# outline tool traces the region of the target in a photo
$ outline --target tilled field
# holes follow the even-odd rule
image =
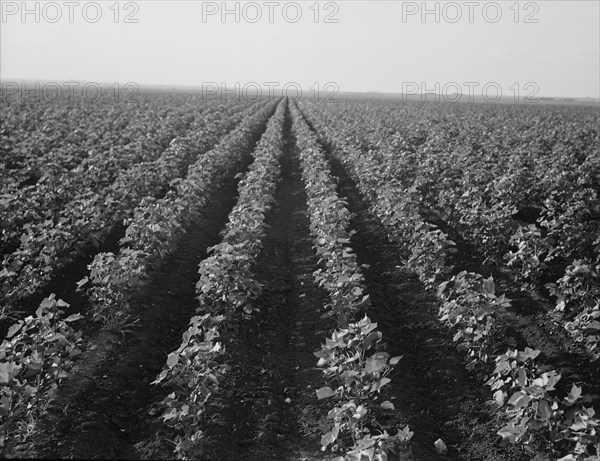
[[[17,215],[23,223],[3,233],[7,247],[3,269],[3,342],[0,352],[2,450],[8,457],[240,460],[555,460],[598,460],[600,424],[593,413],[600,395],[598,348],[597,252],[579,258],[589,247],[558,247],[559,225],[545,226],[540,238],[516,212],[506,215],[511,187],[496,188],[490,198],[476,173],[489,158],[472,162],[468,185],[453,183],[459,173],[444,170],[435,153],[444,130],[434,127],[428,142],[426,126],[411,126],[401,111],[395,120],[382,115],[390,108],[354,102],[332,108],[285,99],[226,107],[211,106],[205,118],[185,121],[158,157],[135,160],[101,184],[89,184],[88,204],[93,202],[99,218],[71,221],[59,208],[44,216]],[[543,267],[520,272],[502,259],[508,251],[524,260],[532,242],[547,238],[545,252],[536,254]],[[597,151],[582,141],[577,151],[590,176],[590,191],[597,187]],[[4,194],[26,203],[38,185],[7,184]],[[563,279],[548,289],[538,281],[557,271]],[[357,104],[377,119],[369,132]],[[9,222],[16,206],[5,200],[1,218]],[[539,215],[548,216],[561,206],[545,204]],[[43,229],[47,231],[38,247],[28,244]],[[582,232],[593,232],[595,220],[588,219]],[[74,201],[60,201],[75,216]],[[394,122],[400,128],[393,136],[387,131]],[[471,206],[459,192],[469,190]]]

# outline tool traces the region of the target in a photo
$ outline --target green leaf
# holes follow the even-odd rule
[[[84,278],[77,282],[77,288],[81,288],[83,286],[88,283],[89,279],[88,277],[84,277]]]
[[[179,357],[177,352],[173,352],[169,354],[167,360],[167,365],[169,368],[173,368],[178,362],[179,361]]]
[[[592,322],[584,326],[584,329],[591,330],[595,330],[600,331],[600,321],[592,321]]]
[[[540,420],[545,421],[549,420],[552,416],[552,411],[549,404],[546,400],[540,400],[538,404],[538,410],[540,418],[539,417]]]
[[[69,304],[64,301],[61,299],[60,298],[57,302],[57,306],[63,308],[69,307]]]
[[[495,285],[493,279],[494,278],[490,276],[488,279],[484,279],[482,285],[483,291],[485,294],[494,295],[495,293]]]
[[[569,405],[573,405],[580,397],[582,393],[582,388],[577,386],[573,384],[570,392],[565,399],[568,403]]]
[[[509,405],[512,405],[517,407],[518,408],[524,407],[528,405],[531,400],[531,397],[524,392],[523,391],[519,391],[514,394],[513,394],[509,400]]]
[[[71,315],[65,319],[65,322],[71,322],[79,320],[84,318],[84,316],[80,314],[73,314]]]
[[[383,371],[386,366],[387,362],[388,354],[386,353],[376,353],[366,361],[365,366],[365,371],[370,374],[377,373]]]
[[[394,410],[395,408],[394,404],[391,402],[386,400],[380,404],[381,408],[385,410]]]
[[[356,451],[353,451],[346,454],[345,461],[362,461],[363,458],[361,453]]]
[[[379,382],[379,388],[380,388],[390,383],[391,381],[392,380],[384,376]]]
[[[17,365],[13,362],[8,362],[6,363],[0,363],[0,384],[8,384],[18,374],[21,369],[21,365]]]
[[[510,423],[497,432],[502,438],[508,440],[512,443],[516,442],[527,432],[527,428],[520,426],[516,426],[512,423]]]
[[[434,442],[434,447],[435,447],[437,452],[441,454],[445,454],[447,451],[447,447],[445,443],[444,443],[442,439],[439,439]]]
[[[395,356],[390,359],[389,363],[391,366],[395,366],[403,357],[404,356]]]
[[[22,325],[22,322],[18,322],[10,327],[9,329],[6,337],[9,339],[11,338],[18,332]]]
[[[332,397],[335,393],[331,388],[326,386],[316,390],[317,398],[320,400]]]
[[[400,430],[398,430],[398,432],[397,436],[400,441],[404,443],[410,441],[414,434],[414,432],[410,430],[409,426],[407,425],[406,427]]]
[[[336,424],[332,429],[332,430],[328,432],[321,437],[321,445],[325,447],[334,442],[337,438],[339,434],[339,430],[340,428],[338,424]]]
[[[539,355],[541,351],[539,350],[532,349],[528,347],[526,347],[524,351],[518,351],[517,356],[517,360],[521,362],[525,362],[528,358],[534,360]]]
[[[363,343],[365,349],[369,349],[375,344],[381,340],[382,334],[381,332],[375,331],[371,331],[365,339]]]
[[[54,301],[49,298],[44,298],[40,304],[39,307],[43,309],[46,309],[52,307]]]
[[[496,403],[501,407],[504,405],[505,394],[504,393],[502,390],[498,390],[493,394],[493,398]]]
[[[149,384],[158,384],[162,382],[162,380],[166,378],[169,373],[169,371],[168,370],[165,370],[161,371],[157,378]]]
[[[527,376],[525,368],[519,368],[517,374],[516,382],[522,387],[526,387],[527,383]]]

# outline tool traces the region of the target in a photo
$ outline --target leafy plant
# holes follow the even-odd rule
[[[281,101],[277,106],[274,116],[268,122],[267,127],[253,153],[254,161],[238,185],[238,201],[229,215],[229,219],[220,244],[210,248],[211,256],[200,262],[198,271],[200,276],[196,286],[199,303],[197,310],[199,315],[193,317],[178,349],[169,355],[165,367],[153,384],[162,383],[175,388],[162,402],[162,419],[164,423],[176,430],[175,451],[178,457],[184,459],[189,457],[195,445],[203,436],[201,422],[206,403],[212,394],[218,391],[219,385],[229,367],[221,361],[224,348],[218,340],[222,326],[233,321],[236,314],[246,317],[252,314],[254,309],[249,301],[259,295],[262,287],[254,278],[252,268],[261,251],[266,226],[264,222],[266,212],[275,204],[273,195],[280,176],[279,158],[283,147],[283,125],[286,103]]]
[[[561,399],[552,395],[561,376],[553,370],[546,371],[534,362],[540,351],[527,348],[523,351],[509,350],[496,358],[496,365],[493,375],[486,383],[494,392],[494,402],[497,406],[506,408],[507,424],[498,433],[502,438],[504,443],[531,442],[540,439],[551,456],[566,455],[575,460],[588,460],[594,453],[597,457],[600,453],[600,421],[594,418],[595,414],[593,408],[587,408],[577,403],[582,393],[582,388],[574,384],[567,396]]]
[[[492,341],[494,332],[498,329],[498,320],[505,320],[508,316],[507,308],[511,305],[504,295],[496,296],[495,291],[495,285],[492,277],[485,279],[479,274],[463,271],[438,286],[438,294],[443,301],[439,311],[440,320],[447,323],[457,331],[453,339],[458,345],[458,349],[466,353],[468,357],[467,369],[474,369],[479,363],[486,363],[493,354],[493,346]]]
[[[34,316],[29,316],[12,325],[0,347],[0,447],[5,454],[14,454],[20,444],[26,443],[35,426],[36,422],[43,413],[48,404],[56,394],[59,382],[67,377],[75,357],[80,354],[82,335],[72,327],[72,323],[83,317],[77,313],[61,320],[62,308],[68,307],[67,303],[52,296],[43,300]]]
[[[507,443],[527,443],[526,434],[535,434],[534,438],[548,441],[547,449],[567,456],[563,459],[586,459],[596,441],[597,429],[592,410],[572,406],[569,398],[557,406],[553,416],[562,438],[555,436],[549,424],[539,424],[531,414],[530,404],[544,398],[548,403],[558,373],[535,362],[536,353],[514,352],[525,364],[513,366],[508,355],[495,355],[493,335],[512,317],[507,311],[511,302],[503,296],[496,296],[494,281],[475,273],[461,272],[448,280],[452,268],[446,262],[453,251],[453,243],[424,218],[423,213],[442,217],[447,225],[459,229],[482,247],[482,253],[492,262],[501,253],[512,235],[519,248],[507,256],[513,265],[520,268],[522,280],[536,278],[543,267],[538,261],[540,257],[549,258],[553,250],[552,236],[547,238],[535,227],[520,227],[520,232],[515,233],[512,219],[518,212],[514,201],[520,194],[510,189],[512,180],[519,179],[521,186],[535,183],[525,174],[515,174],[515,169],[511,168],[511,176],[496,181],[485,169],[472,169],[474,155],[460,157],[466,164],[459,163],[461,171],[440,155],[447,150],[447,138],[442,134],[438,148],[431,148],[438,140],[429,137],[420,147],[409,152],[399,152],[380,135],[377,142],[368,143],[368,151],[364,146],[365,138],[371,138],[353,118],[358,112],[331,115],[332,107],[320,112],[306,105],[315,123],[322,131],[333,152],[355,181],[362,194],[368,201],[372,212],[385,226],[390,240],[408,255],[403,261],[405,266],[418,274],[426,287],[431,288],[440,283],[438,293],[443,303],[439,311],[440,319],[456,330],[454,339],[468,355],[467,367],[472,368],[481,365],[481,371],[485,373],[487,362],[510,363],[507,369],[515,370],[516,376],[501,382],[497,374],[507,370],[500,368],[489,382],[495,389],[516,382],[516,389],[510,393],[496,392],[495,397],[502,405],[508,399],[509,415],[513,419],[502,432]],[[581,285],[565,282],[555,293],[563,297],[569,295],[579,302],[586,297],[585,314],[575,317],[573,326],[590,325],[590,343],[597,339],[594,312],[597,299],[591,280],[596,279],[588,260],[587,265],[580,262],[577,267],[590,269],[573,271],[568,277]],[[405,159],[418,157],[419,148],[422,154],[420,165],[428,177],[418,177],[416,169],[405,164]],[[433,202],[446,207],[431,214],[425,206]],[[578,430],[581,437],[575,441],[569,431]],[[576,413],[579,422],[586,420],[585,426],[573,425]],[[490,159],[486,166],[494,166],[498,159]],[[518,387],[518,379],[524,382],[525,390]],[[374,121],[376,127],[383,125],[380,118]],[[414,197],[417,190],[425,197]],[[495,190],[493,185],[501,186],[501,190]],[[452,159],[456,164],[456,155]]]
[[[389,354],[380,350],[382,334],[376,330],[378,324],[372,323],[367,316],[358,322],[349,324],[347,328],[335,331],[332,335],[315,355],[319,360],[317,365],[324,368],[323,372],[330,385],[316,390],[319,400],[333,398],[336,402],[334,408],[330,410],[327,417],[333,420],[333,428],[321,437],[322,450],[335,443],[342,434],[347,434],[351,437],[353,444],[346,456],[345,460],[360,459],[365,455],[370,460],[387,459],[387,453],[401,450],[406,454],[410,451],[408,443],[412,435],[406,428],[393,438],[387,432],[377,435],[372,435],[366,424],[366,418],[369,406],[373,404],[382,387],[391,381],[388,376],[394,366],[401,360],[401,356],[389,358]]]
[[[303,119],[296,105],[292,104],[293,129],[300,152],[301,170],[307,194],[311,233],[321,268],[314,272],[315,281],[327,290],[331,302],[325,315],[334,318],[341,329],[333,332],[331,337],[315,355],[319,358],[318,366],[325,367],[324,374],[329,384],[335,387],[326,386],[315,391],[319,400],[333,398],[336,404],[328,413],[328,418],[333,420],[333,427],[321,437],[322,451],[326,450],[330,444],[335,452],[338,447],[337,441],[343,437],[349,437],[353,443],[341,460],[387,460],[388,453],[397,453],[404,459],[410,459],[410,440],[413,434],[407,426],[392,437],[386,431],[377,435],[371,434],[366,421],[369,410],[381,388],[391,381],[387,376],[401,357],[390,358],[386,352],[377,350],[381,346],[381,334],[367,316],[355,323],[349,323],[350,319],[369,306],[364,287],[364,278],[357,263],[355,254],[348,245],[353,232],[350,228],[350,216],[346,202],[338,197],[326,157],[316,138]]]

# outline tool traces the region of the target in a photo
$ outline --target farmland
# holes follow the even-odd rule
[[[322,103],[303,99],[220,100],[193,93],[148,91],[126,101],[59,100],[32,104],[15,96],[0,107],[0,246],[3,255],[0,276],[0,449],[4,457],[241,460],[538,460],[600,460],[600,349],[600,114],[597,107],[576,106],[436,103],[364,98]]]

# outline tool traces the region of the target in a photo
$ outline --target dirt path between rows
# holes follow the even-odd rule
[[[324,384],[313,353],[324,339],[326,326],[320,318],[319,309],[327,299],[326,294],[314,285],[312,273],[318,266],[310,238],[305,194],[299,171],[299,165],[294,140],[290,131],[290,117],[287,113],[284,128],[286,143],[282,159],[282,178],[275,195],[277,204],[267,216],[268,233],[264,241],[264,247],[255,269],[258,280],[264,284],[264,291],[255,304],[260,312],[254,312],[250,320],[238,319],[237,327],[222,334],[223,343],[227,349],[226,362],[233,367],[219,393],[211,397],[203,426],[206,436],[194,455],[194,459],[217,461],[247,460],[274,461],[319,459],[319,440],[326,422],[322,417],[328,412],[316,399],[315,388]]]
[[[69,307],[65,309],[65,315],[76,313],[85,312],[88,300],[84,292],[76,291],[77,282],[89,275],[88,265],[92,263],[97,254],[107,252],[118,253],[120,247],[119,242],[125,235],[127,227],[120,221],[115,222],[110,222],[110,231],[101,237],[97,245],[89,241],[75,243],[75,254],[69,262],[54,272],[48,282],[43,284],[33,293],[15,302],[14,311],[9,319],[0,322],[0,340],[4,339],[9,328],[18,319],[34,314],[42,300],[54,293],[57,299],[61,299],[68,303]],[[185,178],[188,167],[194,163],[199,156],[209,151],[218,141],[211,145],[203,145],[197,155],[188,154],[179,171],[178,178]],[[155,190],[151,195],[157,199],[163,199],[171,187],[167,184],[159,190]],[[172,138],[162,147],[158,157],[169,145],[175,139],[180,137]],[[222,134],[221,139],[233,131],[235,127]],[[117,181],[116,177],[112,184],[106,187],[106,191]],[[86,335],[92,331],[85,331]]]
[[[267,215],[268,230],[255,272],[264,289],[249,320],[239,316],[222,333],[225,362],[231,367],[218,392],[210,398],[201,425],[205,435],[195,446],[191,459],[217,461],[320,461],[326,458],[319,450],[320,436],[331,427],[325,417],[331,402],[316,400],[315,390],[325,384],[313,354],[335,325],[321,318],[321,308],[329,296],[314,284],[313,273],[318,266],[309,230],[305,190],[302,182],[297,149],[290,127],[291,119],[288,111],[284,128],[285,148],[281,159],[282,177],[276,192],[276,206]],[[38,425],[39,432],[28,455],[45,458],[136,459],[175,458],[169,440],[173,436],[149,411],[165,397],[165,389],[150,384],[161,370],[167,354],[178,347],[182,333],[197,304],[195,290],[198,263],[206,256],[206,249],[220,241],[220,233],[235,202],[236,179],[231,177],[217,190],[204,218],[187,230],[176,251],[155,270],[147,287],[135,297],[134,314],[140,318],[139,325],[126,335],[101,334],[72,377],[66,380],[47,416]],[[464,367],[463,356],[456,349],[450,331],[437,320],[437,298],[424,291],[416,275],[401,269],[401,253],[387,241],[384,227],[371,215],[355,184],[338,161],[329,154],[333,174],[338,180],[338,192],[354,215],[350,225],[356,232],[350,241],[362,267],[372,304],[368,314],[378,324],[391,356],[404,355],[380,398],[394,402],[396,411],[375,410],[378,429],[391,431],[409,424],[415,434],[412,445],[414,460],[516,461],[530,457],[518,448],[501,449],[495,434],[502,423],[485,402],[492,394]],[[434,441],[441,437],[450,449],[445,457],[435,452]]]
[[[496,445],[499,438],[495,434],[499,422],[484,404],[487,397],[481,384],[465,369],[462,355],[456,350],[451,334],[437,319],[437,302],[434,296],[425,292],[417,277],[401,268],[401,255],[387,240],[384,228],[369,212],[356,187],[339,162],[330,156],[333,173],[339,178],[338,193],[348,201],[349,209],[354,215],[351,224],[356,233],[350,241],[357,255],[359,264],[369,265],[363,269],[372,304],[371,319],[377,322],[391,356],[404,355],[396,370],[391,376],[392,382],[385,395],[395,404],[397,412],[380,423],[401,425],[408,423],[415,433],[412,448],[415,460],[453,459],[470,460],[523,460],[523,453],[501,449]],[[447,455],[443,457],[436,452],[433,444],[440,437],[449,448]]]
[[[103,252],[118,252],[120,239],[125,236],[126,227],[120,222],[112,226],[111,230],[98,246],[88,245],[83,248],[80,254],[64,267],[56,271],[49,282],[40,287],[36,292],[15,302],[13,314],[16,319],[20,319],[35,313],[43,299],[54,293],[57,299],[62,299],[70,305],[64,310],[66,315],[84,311],[87,304],[87,298],[83,292],[76,291],[77,282],[89,274],[88,265],[92,263],[96,254]],[[15,323],[15,318],[0,322],[0,339],[4,339],[9,328]]]
[[[560,371],[562,378],[557,387],[557,391],[566,395],[569,391],[573,383],[583,386],[584,395],[581,401],[587,406],[599,408],[600,396],[600,360],[592,360],[591,354],[571,337],[562,325],[562,321],[554,321],[552,317],[553,306],[551,300],[533,291],[520,291],[507,273],[496,266],[484,264],[477,248],[463,238],[452,226],[440,219],[429,220],[439,226],[457,245],[457,251],[452,258],[452,262],[455,266],[454,272],[465,270],[476,272],[486,277],[492,275],[496,283],[498,293],[504,293],[511,301],[510,311],[514,313],[515,317],[507,332],[516,340],[517,347],[521,350],[527,346],[541,351],[540,360],[546,365]]]
[[[330,163],[331,169],[338,182],[338,195],[346,199],[352,215],[351,228],[356,232],[351,239],[351,245],[363,270],[372,305],[368,313],[373,321],[377,322],[391,356],[403,355],[403,359],[390,376],[393,380],[381,397],[392,400],[396,408],[396,412],[379,412],[376,420],[384,427],[403,427],[407,422],[415,433],[412,445],[414,460],[452,459],[471,460],[517,461],[528,457],[517,447],[502,448],[498,447],[499,437],[494,435],[502,423],[485,402],[491,396],[475,376],[465,369],[463,358],[454,345],[451,332],[437,320],[438,300],[424,290],[416,275],[402,268],[402,255],[396,247],[389,243],[384,226],[371,214],[355,183],[338,160],[331,154],[331,146],[324,142],[310,120],[304,115],[305,121],[317,135]],[[446,455],[441,455],[434,449],[434,443],[440,437],[448,447]]]
[[[34,438],[33,456],[47,458],[129,459],[143,456],[173,458],[171,447],[159,443],[161,427],[148,413],[152,403],[162,401],[165,390],[151,384],[165,364],[167,354],[179,346],[182,334],[197,305],[195,285],[198,278],[197,269],[199,262],[207,256],[206,250],[220,241],[219,233],[224,226],[229,212],[235,204],[238,180],[231,174],[214,193],[213,197],[200,220],[189,227],[178,244],[178,249],[164,260],[150,275],[150,282],[132,300],[132,318],[139,318],[139,322],[130,333],[122,334],[103,332],[91,342],[92,346],[78,362],[75,373],[62,384],[57,398],[50,406],[48,415],[38,423],[39,435]],[[143,440],[157,441],[156,449],[143,444],[139,450],[134,445]],[[250,160],[249,154],[241,170],[245,171]]]

